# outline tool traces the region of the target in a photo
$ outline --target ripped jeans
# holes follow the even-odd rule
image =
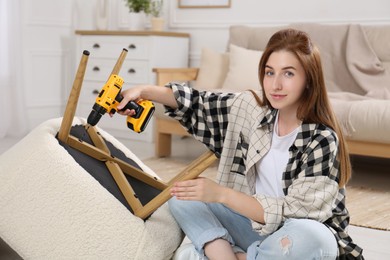
[[[323,224],[313,220],[305,219],[288,219],[281,228],[270,235],[266,236],[260,236],[257,232],[253,231],[250,220],[219,203],[206,203],[195,201],[182,201],[172,198],[169,202],[170,209],[174,217],[184,232],[192,242],[201,259],[208,259],[204,255],[204,248],[205,244],[219,238],[229,241],[231,245],[240,248],[243,252],[247,252],[247,259],[251,260],[260,259],[270,259],[274,260],[281,259],[336,259],[338,252],[338,246],[335,238],[331,231]]]

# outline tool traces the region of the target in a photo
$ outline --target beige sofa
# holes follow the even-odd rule
[[[350,154],[379,157],[390,158],[390,49],[387,45],[390,41],[390,25],[363,26],[354,24],[327,25],[321,24],[292,24],[287,27],[293,27],[308,32],[313,40],[320,48],[328,92],[336,114],[347,137]],[[229,91],[238,92],[251,88],[255,89],[260,87],[257,78],[257,66],[259,58],[269,38],[274,32],[288,26],[272,27],[231,26],[230,31],[227,53],[218,53],[209,49],[203,49],[199,68],[166,69],[160,68],[153,69],[157,74],[157,85],[163,85],[171,81],[183,81],[190,82],[196,88],[217,91]],[[188,135],[180,125],[163,114],[161,106],[156,114],[156,155],[160,157],[169,156],[171,152],[171,141],[172,135]]]

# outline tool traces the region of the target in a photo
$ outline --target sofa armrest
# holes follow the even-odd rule
[[[154,68],[152,71],[156,73],[156,84],[160,86],[163,86],[169,82],[174,81],[191,81],[195,80],[198,74],[199,69],[197,68]]]
[[[156,85],[164,87],[167,83],[175,81],[185,81],[183,82],[191,81],[195,80],[197,76],[199,69],[197,68],[153,68],[153,72],[156,73]],[[164,109],[162,105],[156,103],[156,107],[155,116],[160,117],[162,117],[168,120],[173,120],[168,117],[164,116]]]

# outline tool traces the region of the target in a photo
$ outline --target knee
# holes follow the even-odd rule
[[[284,236],[280,239],[279,244],[281,245],[279,245],[282,251],[283,255],[289,254],[288,253],[292,245],[292,241],[290,237],[287,235],[285,236]]]
[[[179,200],[178,200],[174,197],[172,197],[172,198],[168,200],[168,202],[169,208],[172,213],[173,215],[174,213],[175,212],[180,211],[181,204]]]
[[[188,201],[179,200],[174,197],[172,197],[168,202],[169,208],[172,214],[175,216],[179,214],[182,214],[189,211],[191,207],[190,203],[188,203]]]
[[[272,234],[263,241],[255,243],[247,250],[253,254],[271,259],[334,259],[338,252],[338,248],[336,240],[333,235],[327,227],[321,223],[311,220],[292,219],[287,221],[282,228]],[[259,258],[253,257],[254,260]]]
[[[311,241],[311,244],[316,245],[322,245],[327,244],[326,242],[336,243],[335,237],[327,227],[323,224],[317,221],[308,219],[294,219],[290,222],[292,225],[291,231],[299,233],[299,237],[307,241]]]
[[[329,256],[337,255],[338,249],[336,239],[329,229],[323,224],[314,220],[304,219],[294,219],[287,223],[285,233],[279,237],[278,245],[283,255],[289,256],[292,252],[293,255],[309,256],[315,259],[323,259]]]

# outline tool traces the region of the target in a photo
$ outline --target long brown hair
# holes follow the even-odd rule
[[[273,52],[282,50],[290,52],[295,55],[302,65],[306,73],[307,85],[302,95],[300,104],[297,111],[297,117],[305,123],[314,123],[323,124],[329,127],[335,131],[338,137],[339,143],[338,159],[340,164],[340,179],[339,186],[342,187],[347,183],[351,175],[351,164],[344,136],[337,120],[331,107],[326,88],[321,62],[319,49],[311,42],[310,37],[304,32],[293,29],[285,29],[275,33],[270,39],[266,47],[259,64],[259,74],[260,84],[263,85],[266,64],[270,56]],[[270,103],[266,98],[264,87],[262,90],[264,99],[260,100],[260,105],[265,106],[272,107]]]

